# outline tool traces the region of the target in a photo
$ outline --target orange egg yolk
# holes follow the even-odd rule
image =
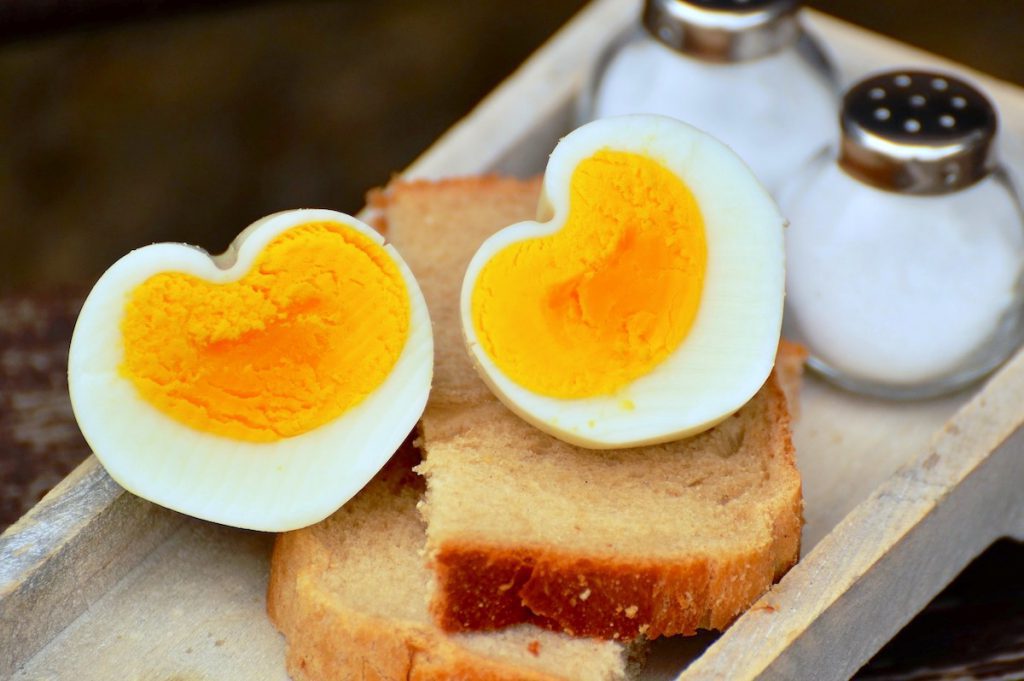
[[[268,442],[305,433],[330,421],[361,402],[384,381],[396,363],[409,335],[410,303],[405,281],[391,256],[376,241],[341,223],[317,222],[295,227],[272,239],[239,281],[219,285],[188,274],[170,271],[154,275],[130,292],[121,327],[124,349],[121,374],[132,382],[144,399],[166,415],[197,430],[239,440]]]
[[[563,228],[551,235],[519,241],[500,250],[482,269],[472,291],[471,310],[475,332],[486,354],[509,379],[532,392],[551,397],[572,399],[611,394],[651,371],[680,345],[692,326],[699,307],[707,264],[707,249],[703,219],[696,200],[684,181],[657,161],[641,154],[604,150],[580,162],[571,176],[569,209]]]

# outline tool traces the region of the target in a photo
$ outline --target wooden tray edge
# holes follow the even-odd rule
[[[25,515],[0,536],[0,622],[4,633],[0,647],[0,678],[10,675],[138,564],[183,521],[183,516],[145,501],[126,492],[109,477],[94,456],[90,456]]]

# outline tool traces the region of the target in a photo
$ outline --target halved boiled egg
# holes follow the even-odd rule
[[[461,317],[468,348],[484,381],[509,408],[539,428],[570,443],[593,448],[621,447],[673,440],[707,429],[736,411],[760,388],[772,369],[780,334],[784,289],[783,219],[773,201],[739,157],[717,140],[675,119],[645,115],[601,119],[575,130],[557,145],[546,168],[538,221],[520,223],[501,230],[484,242],[470,263],[462,288]]]
[[[313,524],[330,514],[362,488],[396,450],[424,410],[432,375],[433,349],[430,320],[421,291],[404,261],[378,232],[350,216],[328,210],[297,210],[272,215],[248,227],[222,256],[211,256],[198,248],[177,244],[156,244],[129,253],[104,273],[86,300],[74,331],[69,358],[69,384],[73,409],[84,436],[111,476],[126,489],[150,501],[201,518],[244,528],[281,531]]]

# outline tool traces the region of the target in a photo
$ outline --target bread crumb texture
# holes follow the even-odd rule
[[[245,441],[267,442],[298,435],[329,422],[363,400],[384,381],[396,363],[409,335],[410,301],[405,282],[395,262],[380,244],[354,229],[337,223],[317,222],[294,227],[271,241],[240,280],[220,285],[182,272],[163,272],[148,279],[130,293],[121,325],[124,348],[121,374],[130,379],[144,399],[169,416],[198,430]]]
[[[488,633],[444,634],[430,618],[425,595],[430,574],[420,555],[425,540],[424,529],[415,507],[423,491],[423,480],[410,469],[418,460],[418,453],[407,442],[391,461],[352,501],[326,520],[314,526],[279,535],[273,551],[267,601],[270,618],[287,639],[286,664],[294,681],[322,681],[342,679],[389,681],[458,679],[468,681],[613,681],[633,678],[640,649],[612,642],[574,638],[526,624]]]
[[[699,306],[707,262],[707,248],[700,208],[685,183],[656,161],[640,154],[603,150],[579,162],[570,179],[568,213],[560,230],[550,235],[514,242],[496,253],[480,272],[472,293],[472,324],[484,350],[504,374],[521,386],[536,393],[557,398],[577,398],[611,394],[649,372],[677,348],[693,324]]]
[[[593,451],[570,446],[526,424],[500,404],[476,375],[461,341],[458,306],[460,279],[478,245],[497,229],[533,217],[539,195],[539,183],[507,180],[396,184],[387,191],[386,214],[389,234],[418,278],[435,322],[436,356],[434,389],[421,425],[425,460],[418,469],[427,477],[427,494],[420,510],[427,521],[427,557],[435,574],[430,612],[447,631],[486,630],[527,622],[571,634],[623,640],[724,628],[797,561],[802,520],[801,482],[795,466],[787,405],[779,381],[792,385],[800,364],[784,359],[797,350],[784,343],[778,369],[752,401],[717,427],[683,441],[632,449]]]

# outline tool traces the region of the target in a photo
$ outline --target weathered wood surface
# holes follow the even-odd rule
[[[1024,580],[1024,544],[1004,540],[991,547],[966,570],[882,650],[857,676],[872,681],[949,681],[966,678],[1005,681],[1024,678]]]
[[[67,356],[73,324],[83,299],[78,290],[45,295],[0,297],[0,528],[24,516],[0,538],[0,632],[4,632],[0,652],[0,677],[12,673],[16,665],[71,623],[163,539],[163,531],[180,521],[172,514],[124,493],[91,456],[74,420],[67,391]]]
[[[674,678],[689,659],[699,656],[685,678],[840,678],[849,675],[997,535],[1012,531],[1024,536],[1021,505],[1014,492],[1024,479],[1019,448],[1024,360],[1017,360],[954,419],[952,428],[941,428],[970,395],[898,407],[838,392],[814,380],[808,381],[796,442],[807,493],[806,558],[765,600],[724,635],[658,645],[649,678]],[[262,616],[266,542],[257,535],[203,525],[156,509],[114,489],[90,492],[104,477],[87,463],[28,518],[0,538],[0,556],[30,555],[0,577],[0,647],[21,678],[107,678],[126,674],[140,678],[282,679],[280,641]],[[417,177],[493,171],[538,173],[557,136],[571,126],[573,98],[602,46],[618,34],[637,12],[636,0],[599,0],[408,170]],[[846,80],[884,65],[938,63],[929,56],[821,16],[811,15],[811,22],[834,51]],[[1009,86],[978,77],[997,98],[1009,127],[1024,124],[1024,97]],[[44,532],[48,517],[76,496],[90,500],[63,533]],[[40,626],[11,626],[17,619],[43,620]],[[225,642],[208,650],[205,639]],[[26,585],[45,584],[40,595]]]
[[[165,540],[170,531],[182,522],[182,516],[144,501],[124,491],[108,477],[94,457],[90,456],[34,508],[0,537],[0,677],[8,676],[108,593],[111,587]]]
[[[90,454],[89,450],[72,418],[66,378],[67,356],[71,333],[83,297],[79,291],[63,291],[47,295],[0,297],[0,531],[18,519]]]
[[[1018,491],[1024,476],[1024,409],[1024,356],[1018,356],[944,427],[929,446],[887,480],[838,524],[772,591],[739,620],[685,672],[684,678],[824,679],[849,677],[970,561],[997,538],[1021,531],[1022,501]]]
[[[272,535],[233,529],[187,518],[161,544],[92,606],[93,610],[64,629],[30,663],[11,675],[11,679],[29,681],[55,680],[102,681],[121,679],[136,681],[251,681],[288,679],[284,667],[284,642],[265,614],[265,589]]]

